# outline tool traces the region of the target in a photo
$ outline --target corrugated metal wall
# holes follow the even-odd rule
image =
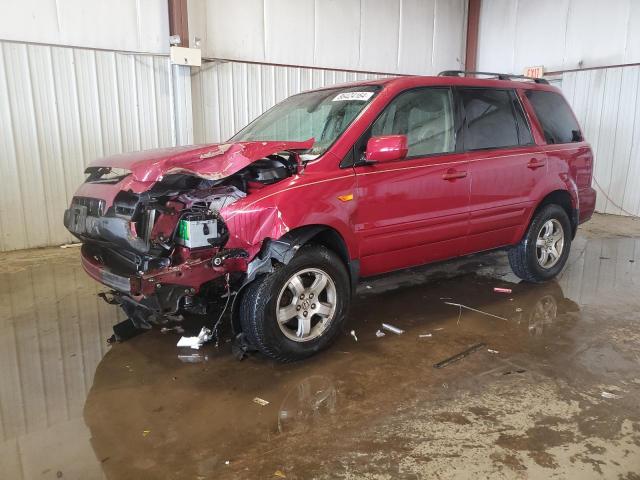
[[[4,179],[0,193],[0,251],[60,244],[72,240],[62,223],[62,215],[74,191],[83,180],[85,164],[98,157],[128,151],[174,145],[176,137],[171,68],[168,57],[6,42],[0,42],[0,178]]]
[[[466,28],[466,0],[193,0],[189,0],[189,30],[191,35],[201,38],[203,57],[220,58],[229,60],[409,74],[433,74],[445,69],[460,69],[463,65]]]
[[[597,211],[619,215],[640,215],[640,96],[638,92],[640,88],[640,66],[624,67],[571,72],[563,74],[562,87],[565,95],[572,106],[585,133],[586,139],[591,143],[595,157],[594,179],[593,186],[598,190]]]
[[[260,114],[288,96],[307,90],[340,83],[384,77],[389,75],[317,69],[237,62],[216,61],[203,64],[203,67],[192,75],[193,114],[194,118],[194,138],[196,143],[225,141]]]
[[[482,0],[478,44],[478,70],[514,73],[521,73],[526,66],[544,65],[547,71],[558,71],[581,68],[640,62],[640,2],[633,0]]]

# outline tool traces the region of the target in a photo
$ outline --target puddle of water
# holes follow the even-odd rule
[[[198,351],[176,349],[177,334],[154,331],[109,348],[105,341],[122,314],[96,297],[99,287],[85,276],[77,262],[49,262],[0,274],[0,364],[1,462],[13,478],[55,477],[60,472],[67,478],[215,477],[222,473],[256,472],[252,463],[290,446],[292,440],[313,462],[315,440],[361,429],[393,414],[399,405],[437,395],[454,395],[460,386],[478,385],[511,371],[510,377],[548,370],[572,383],[611,379],[631,381],[639,363],[630,352],[618,347],[631,340],[640,345],[640,329],[630,324],[639,311],[640,238],[588,239],[576,238],[568,266],[558,281],[537,285],[517,283],[506,264],[504,254],[497,253],[368,280],[360,288],[343,335],[330,349],[307,361],[285,366],[254,356],[240,363],[232,358],[228,342],[217,349],[209,345]],[[481,341],[488,347],[438,371],[432,365]],[[374,335],[384,321],[405,330],[404,335]],[[492,316],[444,303],[460,303]],[[512,293],[495,293],[495,286],[512,288]],[[603,332],[618,342],[603,342]],[[253,401],[257,397],[270,402],[263,406]],[[348,333],[355,329],[357,342]]]

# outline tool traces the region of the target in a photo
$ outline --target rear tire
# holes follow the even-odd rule
[[[279,361],[288,362],[306,358],[329,346],[339,333],[344,322],[350,301],[350,285],[348,272],[342,260],[332,251],[321,245],[305,245],[287,265],[278,265],[274,272],[257,278],[246,289],[242,297],[240,307],[240,323],[248,341],[262,353]]]
[[[536,283],[540,283],[551,279],[557,276],[563,268],[568,258],[571,244],[571,226],[568,215],[563,208],[555,204],[549,204],[540,209],[534,216],[528,229],[521,242],[516,246],[509,250],[508,255],[510,265],[514,273],[523,280]]]

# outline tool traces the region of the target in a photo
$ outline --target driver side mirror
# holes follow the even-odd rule
[[[372,137],[368,140],[365,155],[365,159],[367,163],[384,163],[404,159],[408,152],[408,145],[406,135],[388,135]]]

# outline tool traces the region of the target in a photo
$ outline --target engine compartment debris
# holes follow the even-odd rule
[[[205,327],[203,327],[197,336],[187,337],[181,337],[176,346],[179,347],[188,347],[196,350],[209,341],[213,338],[213,331]]]
[[[378,329],[375,334],[376,334],[376,337],[380,338],[385,336],[386,334],[382,331],[379,329]]]

